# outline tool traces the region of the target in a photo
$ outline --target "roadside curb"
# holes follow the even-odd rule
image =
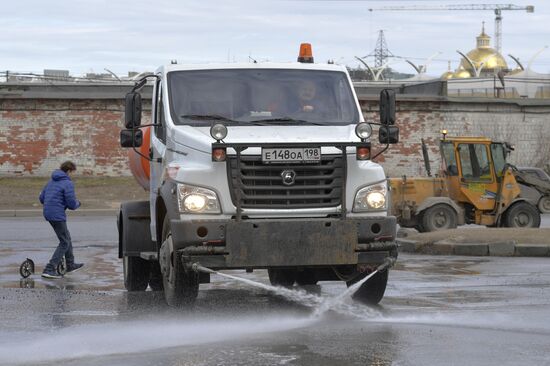
[[[510,257],[514,256],[521,257],[550,257],[550,244],[533,244],[519,243],[513,240],[487,243],[477,243],[455,242],[448,240],[440,240],[432,243],[428,242],[422,242],[414,240],[397,238],[399,252],[415,253],[437,255],[485,256],[506,256]]]
[[[83,209],[81,210],[71,211],[67,211],[67,216],[71,217],[82,216],[114,216],[118,213],[118,209]],[[42,217],[43,213],[42,209],[20,209],[16,210],[0,210],[0,217]]]

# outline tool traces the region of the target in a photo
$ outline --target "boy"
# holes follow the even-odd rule
[[[65,255],[67,269],[66,273],[74,272],[82,268],[83,264],[74,262],[73,249],[70,234],[67,227],[65,209],[75,210],[80,206],[80,202],[76,198],[73,183],[69,177],[76,171],[76,166],[72,161],[67,161],[61,164],[60,169],[53,172],[50,180],[42,191],[39,198],[44,207],[43,212],[45,218],[53,228],[59,240],[59,244],[49,262],[42,273],[42,277],[54,279],[63,278],[57,271],[57,267]]]

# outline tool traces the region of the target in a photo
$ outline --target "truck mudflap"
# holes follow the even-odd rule
[[[394,241],[395,217],[376,217],[361,219],[307,219],[285,220],[258,220],[214,222],[182,222],[172,221],[173,235],[176,250],[180,252],[184,261],[198,261],[203,265],[218,269],[326,266],[365,264],[380,264],[388,257],[397,257],[397,246]],[[192,233],[203,235],[200,241]]]

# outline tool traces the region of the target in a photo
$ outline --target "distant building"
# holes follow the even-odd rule
[[[483,25],[482,30],[480,35],[476,37],[476,48],[468,52],[461,60],[459,66],[452,75],[447,72],[442,75],[443,79],[478,77],[492,77],[500,72],[509,73],[510,70],[503,56],[494,49],[490,47],[490,36],[486,34]]]

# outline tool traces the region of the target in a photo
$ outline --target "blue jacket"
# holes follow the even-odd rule
[[[44,205],[43,212],[45,219],[49,221],[66,221],[65,209],[75,210],[80,207],[80,203],[76,198],[73,183],[68,175],[61,170],[55,170],[52,174],[51,179],[44,188],[41,193],[39,198],[40,202]]]

